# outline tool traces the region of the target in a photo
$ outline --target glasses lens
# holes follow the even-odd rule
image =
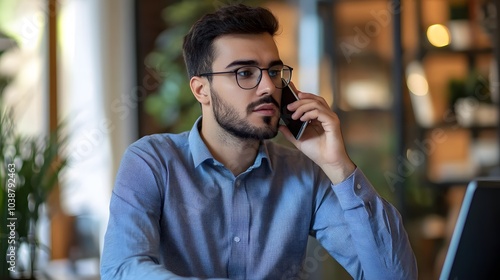
[[[255,66],[247,66],[239,68],[236,72],[236,76],[237,82],[240,87],[244,89],[252,89],[256,87],[259,83],[261,79],[262,75],[262,71],[259,67]],[[282,88],[286,87],[289,83],[291,79],[291,75],[292,69],[285,65],[275,65],[277,66],[270,67],[267,71],[276,88]]]
[[[261,69],[255,66],[247,66],[245,67],[239,68],[236,73],[237,81],[240,87],[244,89],[251,89],[255,87],[259,82],[261,74]]]

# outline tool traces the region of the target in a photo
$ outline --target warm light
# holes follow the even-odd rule
[[[420,73],[412,73],[408,75],[407,82],[408,87],[412,93],[418,96],[422,96],[427,94],[428,92],[428,83],[425,77]]]
[[[441,24],[435,24],[430,26],[429,26],[427,30],[427,37],[430,43],[434,46],[438,47],[442,47],[446,46],[450,44],[450,34],[448,28]]]
[[[423,127],[431,127],[435,122],[434,112],[432,102],[429,91],[429,86],[422,63],[416,60],[407,65],[406,70],[406,80],[408,88],[410,92],[411,103],[415,114],[415,118],[418,124]]]
[[[414,62],[409,63],[406,70],[406,82],[409,89],[411,93],[417,96],[422,96],[427,95],[429,91],[429,87],[424,71],[423,67],[420,62],[416,61],[412,61]]]

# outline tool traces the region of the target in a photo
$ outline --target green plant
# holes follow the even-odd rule
[[[454,111],[454,106],[457,100],[464,98],[472,98],[480,102],[485,103],[492,103],[491,94],[489,86],[489,81],[482,75],[477,71],[472,71],[464,78],[453,78],[448,81],[449,101],[449,105],[452,111]]]
[[[59,174],[67,164],[67,158],[61,156],[60,151],[64,147],[67,138],[60,133],[61,127],[59,127],[47,137],[29,137],[16,134],[14,122],[9,111],[2,110],[0,105],[0,161],[1,165],[0,172],[0,220],[3,225],[0,229],[1,244],[0,267],[0,279],[11,279],[12,271],[19,272],[20,276],[35,279],[34,275],[37,252],[40,248],[46,248],[37,238],[37,226],[40,215],[40,208],[47,200],[49,195],[57,183]],[[19,249],[22,244],[26,244],[29,249],[29,267],[22,267],[19,258]]]

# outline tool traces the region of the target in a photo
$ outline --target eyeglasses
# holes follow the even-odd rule
[[[262,78],[262,71],[266,70],[268,73],[275,87],[281,89],[287,86],[290,82],[293,68],[286,65],[277,65],[267,68],[262,68],[255,66],[244,66],[236,69],[232,71],[221,72],[205,73],[197,75],[201,77],[204,76],[209,76],[221,74],[234,74],[237,83],[240,88],[248,90],[252,89],[258,86]]]

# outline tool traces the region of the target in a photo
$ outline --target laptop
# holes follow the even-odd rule
[[[479,178],[469,183],[463,201],[441,273],[439,280],[484,279],[500,279],[500,178]]]

